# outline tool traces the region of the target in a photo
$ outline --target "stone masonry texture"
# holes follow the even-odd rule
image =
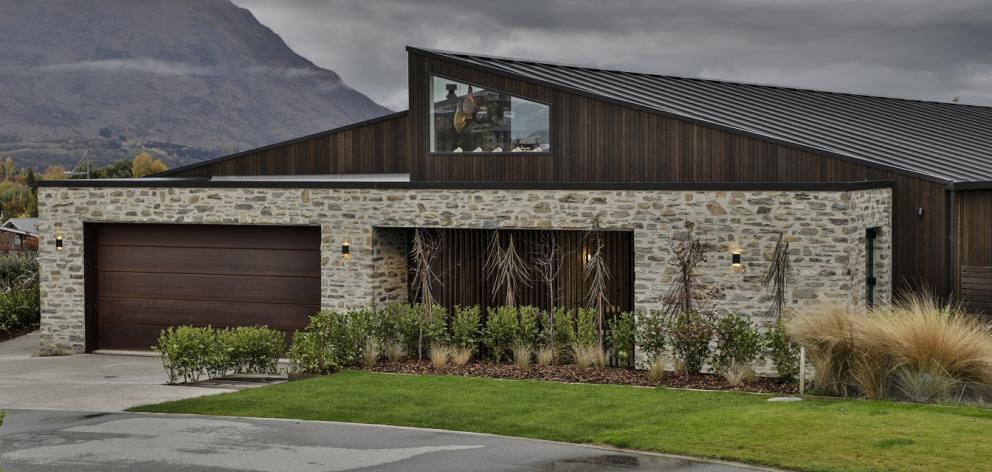
[[[695,226],[697,235],[712,249],[699,269],[699,281],[706,287],[720,287],[723,296],[714,302],[717,311],[752,314],[765,326],[770,320],[761,318],[770,304],[761,278],[781,232],[790,242],[791,280],[787,303],[796,308],[823,296],[856,306],[865,306],[866,228],[879,228],[879,236],[875,243],[876,303],[888,303],[891,290],[891,189],[840,191],[541,190],[276,188],[142,188],[42,187],[39,194],[41,225],[42,341],[46,352],[83,352],[85,339],[84,222],[261,225],[312,225],[321,227],[322,307],[341,308],[405,299],[405,241],[401,227],[463,228],[588,229],[597,217],[603,229],[633,231],[635,250],[635,304],[638,309],[658,309],[675,276],[670,241],[684,235],[687,222]],[[744,272],[730,270],[732,251],[741,250]],[[55,251],[56,224],[64,235],[64,251]],[[343,259],[339,251],[344,240],[351,245],[351,258]]]

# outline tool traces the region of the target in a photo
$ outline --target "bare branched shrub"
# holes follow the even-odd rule
[[[457,366],[463,366],[467,364],[471,359],[473,352],[472,348],[468,347],[456,347],[452,349],[451,356],[452,362]]]
[[[414,232],[414,236],[410,256],[414,272],[414,286],[418,288],[421,299],[421,305],[424,311],[423,317],[430,326],[434,316],[434,306],[436,302],[431,289],[434,283],[440,283],[440,279],[434,270],[434,263],[440,249],[440,240],[427,230],[417,228]],[[420,323],[417,349],[418,360],[423,358],[424,333],[423,328],[424,323]]]
[[[556,357],[556,351],[553,347],[549,346],[539,346],[536,351],[536,356],[537,364],[541,366],[547,366],[552,365],[555,361]]]
[[[558,243],[554,234],[550,232],[544,232],[533,254],[533,258],[538,278],[544,284],[548,295],[547,318],[544,322],[547,342],[553,343],[556,338],[554,322],[552,318],[558,299],[558,290],[557,281],[565,262],[566,253]]]
[[[503,295],[504,304],[508,306],[516,306],[518,293],[521,288],[530,286],[528,266],[518,253],[514,241],[513,234],[508,235],[506,248],[502,244],[501,231],[494,231],[489,243],[487,258],[485,262],[486,275],[492,280],[492,293],[497,296]]]
[[[518,343],[512,348],[515,365],[522,371],[529,371],[533,352],[531,345],[523,343]]]
[[[590,232],[593,248],[588,254],[584,270],[584,278],[589,281],[589,289],[586,295],[586,305],[596,310],[597,318],[596,323],[598,335],[598,345],[603,346],[605,342],[604,337],[606,327],[605,314],[609,308],[608,291],[608,283],[611,277],[605,254],[605,239],[599,224],[598,216],[594,221]]]
[[[445,346],[436,345],[429,348],[429,356],[432,366],[436,369],[443,369],[447,364],[451,355],[451,349]]]

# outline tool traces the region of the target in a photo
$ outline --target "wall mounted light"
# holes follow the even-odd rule
[[[733,249],[732,254],[731,269],[736,272],[745,272],[745,268],[742,263],[742,249]]]
[[[351,255],[350,254],[350,244],[347,240],[342,243],[341,250],[341,254],[343,259],[350,259]]]
[[[55,242],[57,251],[63,251],[63,240],[62,223],[55,223]]]

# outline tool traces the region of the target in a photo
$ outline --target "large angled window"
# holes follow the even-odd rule
[[[548,152],[551,148],[549,128],[550,110],[548,105],[512,96],[508,94],[471,85],[433,75],[431,82],[431,151],[437,153],[507,153]]]

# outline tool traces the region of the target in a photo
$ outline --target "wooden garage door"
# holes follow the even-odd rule
[[[89,348],[147,350],[154,344],[160,331],[167,326],[186,325],[224,327],[244,325],[264,325],[287,332],[304,327],[309,316],[319,310],[320,296],[319,227],[110,224],[101,224],[87,230],[92,242],[87,245],[90,281],[89,293],[95,303],[89,304]]]

